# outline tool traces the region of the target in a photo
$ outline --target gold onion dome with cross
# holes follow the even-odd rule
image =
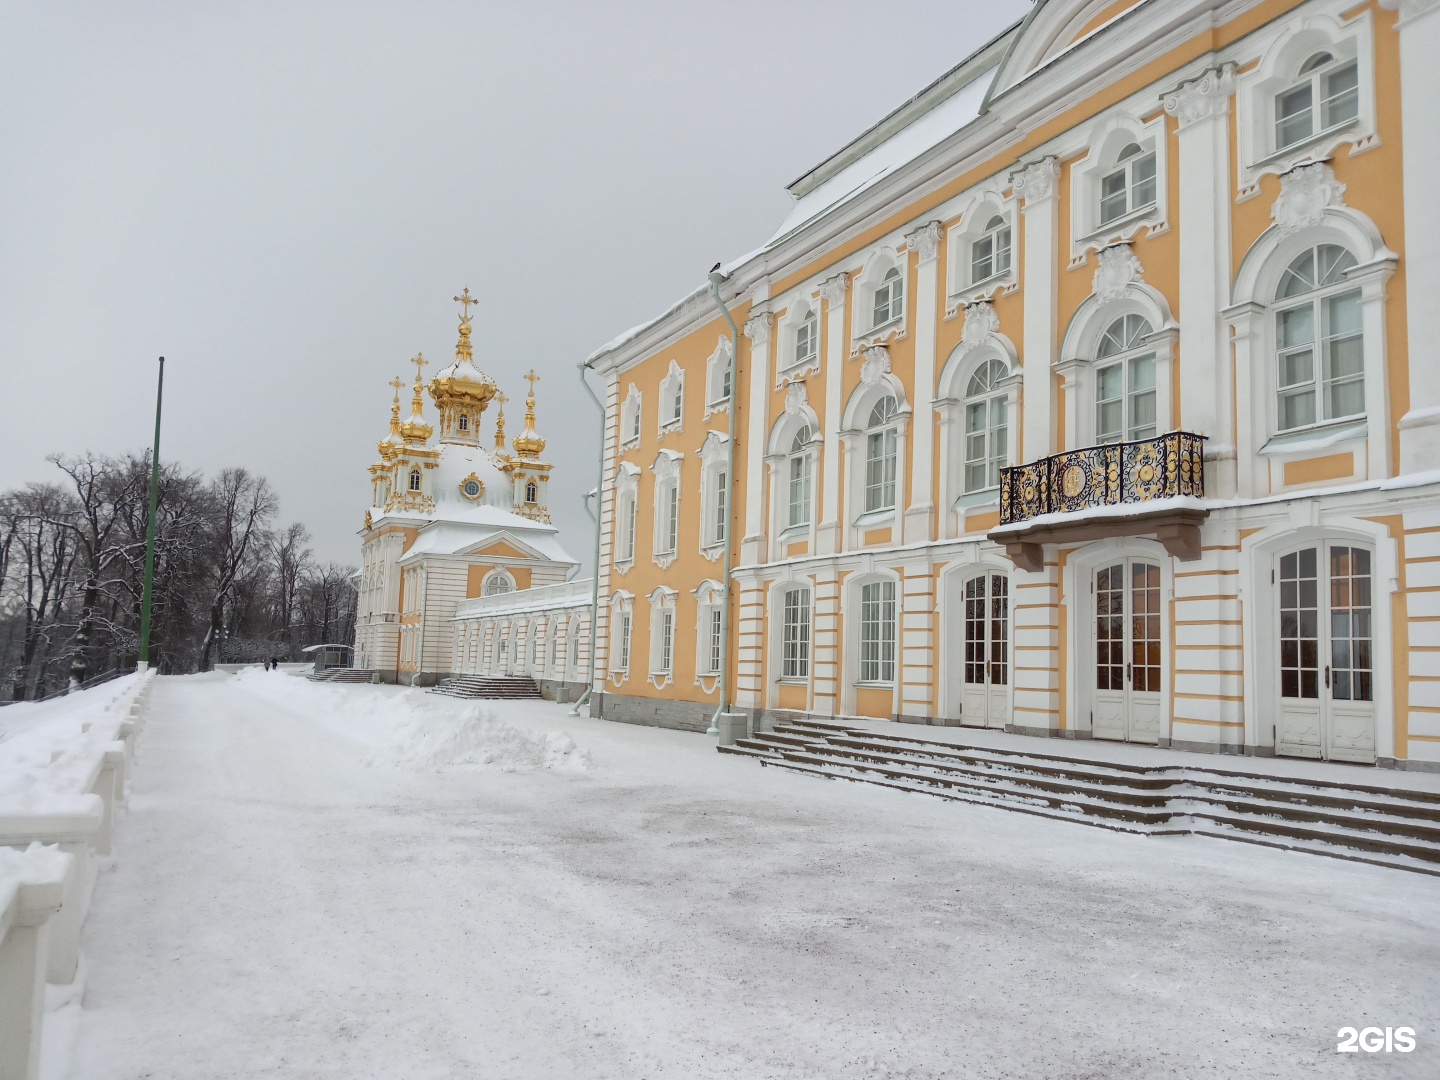
[[[405,385],[398,375],[388,384],[395,390],[391,410],[388,434],[378,443],[378,450],[383,461],[388,462],[394,458],[403,444],[404,438],[401,432],[400,409],[400,391]]]
[[[440,412],[442,429],[446,431],[456,430],[460,414],[466,415],[466,430],[477,428],[480,416],[497,391],[493,380],[474,366],[469,307],[479,301],[471,296],[468,287],[453,299],[462,305],[454,363],[436,373],[429,386],[429,391]]]
[[[531,385],[526,401],[525,427],[522,433],[513,440],[512,445],[517,457],[526,460],[536,460],[546,447],[546,440],[537,433],[535,426],[535,409],[536,401],[534,389],[536,382],[540,381],[540,377],[533,369],[524,377]]]
[[[428,363],[420,353],[409,362],[416,365],[416,375],[413,390],[411,415],[399,425],[399,431],[407,443],[425,443],[433,433],[433,426],[423,418],[423,389],[422,370]]]

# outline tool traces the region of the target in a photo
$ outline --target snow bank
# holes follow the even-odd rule
[[[382,747],[365,762],[370,765],[386,765],[419,771],[482,771],[525,772],[541,770],[580,772],[590,769],[590,759],[567,734],[528,731],[497,719],[486,707],[474,705],[459,715],[437,715],[431,710],[417,710],[397,725],[389,745]]]
[[[591,769],[590,755],[578,748],[568,734],[532,730],[498,719],[490,708],[410,688],[319,684],[251,668],[232,677],[234,682],[259,698],[300,711],[370,747],[364,764],[416,771],[483,771],[526,772],[544,770],[583,772]]]

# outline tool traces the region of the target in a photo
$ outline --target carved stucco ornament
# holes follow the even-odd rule
[[[1097,251],[1097,266],[1092,285],[1092,292],[1102,300],[1109,301],[1121,298],[1130,286],[1143,281],[1143,266],[1129,244],[1117,244]]]
[[[784,409],[786,414],[792,416],[797,414],[808,406],[808,397],[805,382],[798,380],[787,383]]]
[[[964,326],[962,332],[962,350],[968,351],[982,345],[999,330],[999,318],[991,302],[983,300],[966,305]]]
[[[1320,224],[1327,209],[1344,205],[1343,196],[1347,185],[1337,180],[1331,167],[1323,161],[1295,168],[1281,176],[1281,191],[1272,208],[1271,216],[1283,235]]]
[[[891,373],[891,362],[887,347],[881,343],[864,347],[864,360],[861,367],[861,380],[863,385],[872,386],[879,382],[882,377]]]

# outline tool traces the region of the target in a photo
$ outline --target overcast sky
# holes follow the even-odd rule
[[[354,563],[376,440],[386,432],[391,379],[418,350],[443,363],[454,353],[456,293],[467,284],[479,297],[475,359],[518,404],[530,366],[541,372],[539,422],[556,467],[550,505],[568,549],[588,564],[592,540],[579,495],[594,483],[598,416],[577,385],[576,363],[621,330],[654,316],[699,284],[710,266],[761,244],[788,211],[786,185],[1029,10],[1028,0],[627,3],[101,3],[0,1],[0,489],[58,475],[43,459],[52,452],[141,452],[150,442],[156,355],[167,356],[163,457],[205,471],[241,464],[270,478],[280,494],[282,519],[309,525],[319,557]]]

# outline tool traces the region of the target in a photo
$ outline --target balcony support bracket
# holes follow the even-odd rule
[[[1154,537],[1169,554],[1181,561],[1195,561],[1201,557],[1201,524],[1208,516],[1209,510],[1196,508],[1167,508],[1156,512],[1092,517],[1087,521],[1082,511],[1075,515],[1076,520],[1040,524],[1020,531],[1003,527],[989,534],[989,539],[1005,547],[1006,555],[1019,570],[1038,573],[1045,565],[1044,551],[1046,545],[1075,545],[1106,538],[1143,536]]]

